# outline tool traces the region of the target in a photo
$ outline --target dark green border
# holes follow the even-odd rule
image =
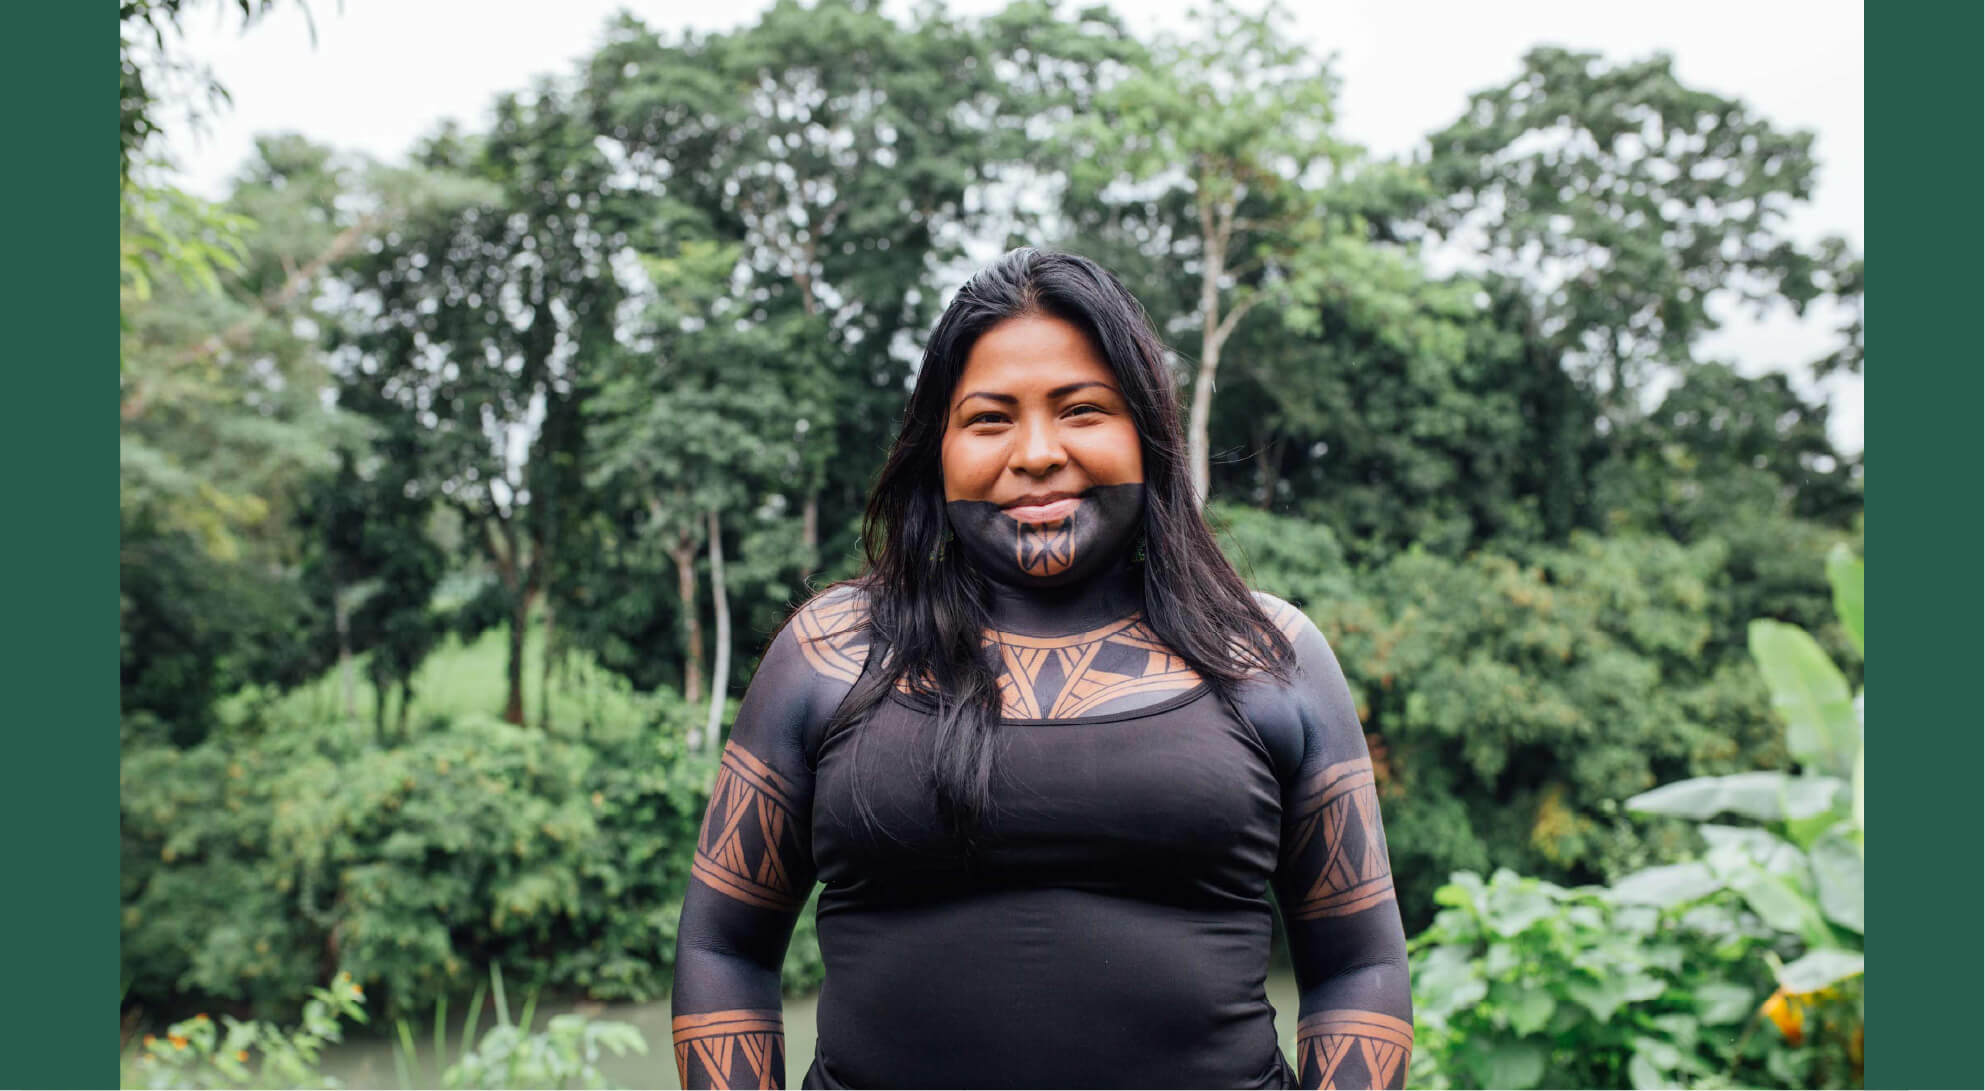
[[[1985,15],[1975,4],[1925,9],[1867,8],[1866,226],[1871,358],[1866,436],[1870,453],[1868,562],[1874,648],[1866,674],[1873,692],[1868,795],[1872,819],[1867,894],[1870,919],[1866,1086],[1955,1089],[1985,1085],[1980,1039],[1985,1007],[1974,975],[1985,962],[1980,896],[1985,876],[1980,800],[1985,734],[1980,695],[1981,637],[1981,411],[1985,409],[1985,347],[1981,347],[1981,238],[1985,238],[1982,182],[1981,39],[1985,39]]]
[[[11,9],[2,77],[8,110],[5,248],[0,287],[7,314],[0,451],[6,467],[4,626],[0,626],[0,676],[6,677],[4,781],[0,781],[0,821],[5,831],[6,986],[0,989],[0,1021],[7,1043],[0,1087],[116,1087],[118,953],[117,768],[116,427],[113,414],[118,333],[112,293],[116,149],[112,135],[116,103],[110,76],[116,12],[109,4],[43,3]]]

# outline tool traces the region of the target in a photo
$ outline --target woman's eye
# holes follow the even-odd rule
[[[1103,412],[1100,406],[1085,403],[1072,407],[1066,411],[1068,415],[1090,415],[1099,414]]]
[[[1004,421],[1004,415],[992,412],[987,412],[974,415],[965,423],[969,426],[985,423],[1000,423]]]

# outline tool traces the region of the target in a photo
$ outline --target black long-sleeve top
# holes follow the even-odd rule
[[[1402,1087],[1413,1036],[1405,952],[1369,755],[1343,674],[1322,634],[1292,606],[1260,595],[1296,650],[1290,678],[1252,680],[1225,704],[1133,616],[1067,635],[987,634],[1003,666],[1001,738],[992,815],[971,859],[959,851],[936,815],[922,742],[934,711],[910,694],[895,694],[855,727],[823,730],[870,660],[858,593],[839,587],[805,606],[772,644],[746,694],[720,767],[680,922],[673,1003],[676,1064],[685,1087],[781,1087],[785,1076],[778,973],[792,926],[816,879],[824,883],[817,925],[827,972],[818,1010],[819,1042],[803,1085],[819,1087]],[[1270,890],[1284,920],[1301,996],[1294,1071],[1280,1052],[1264,987],[1272,926]]]

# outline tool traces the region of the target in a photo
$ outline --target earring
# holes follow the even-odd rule
[[[1144,537],[1140,535],[1133,557],[1133,563],[1141,564],[1145,562],[1146,558],[1146,546]]]
[[[953,537],[952,532],[948,527],[945,536],[940,542],[938,546],[930,555],[932,564],[941,563],[945,556],[947,547]]]

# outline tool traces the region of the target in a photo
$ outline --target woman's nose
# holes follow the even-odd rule
[[[1060,468],[1066,458],[1056,430],[1051,425],[1022,423],[1009,464],[1016,471],[1033,477],[1043,477]]]

